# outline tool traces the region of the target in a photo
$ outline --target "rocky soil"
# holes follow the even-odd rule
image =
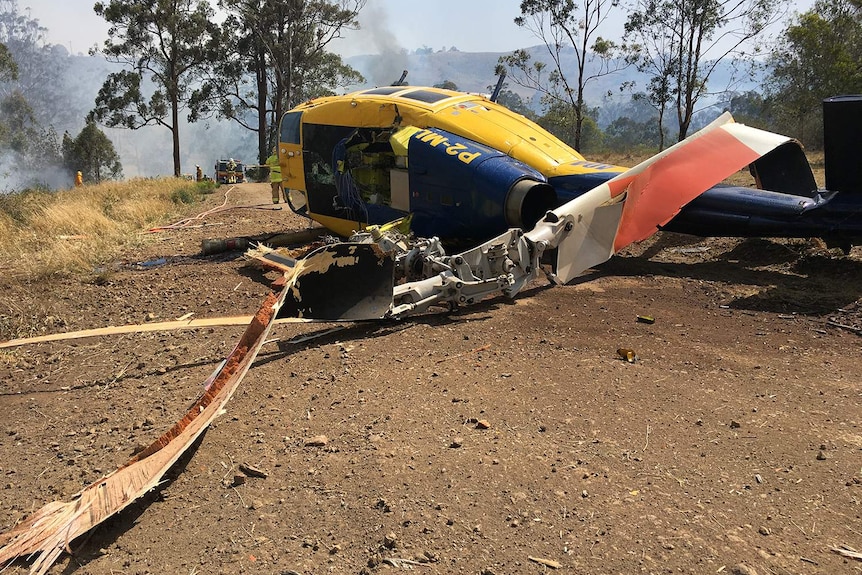
[[[658,573],[827,574],[862,573],[862,563],[833,551],[843,545],[862,551],[862,309],[862,250],[841,254],[806,241],[707,239],[659,234],[564,287],[536,284],[513,300],[497,298],[449,314],[441,310],[393,323],[278,326],[224,413],[155,491],[78,541],[51,572],[80,574],[325,573],[533,574],[546,572],[604,574]],[[119,465],[174,424],[201,390],[201,384],[237,341],[241,326],[81,339],[26,346],[3,352],[0,372],[0,530],[5,531],[43,504],[70,496]],[[228,199],[241,208],[209,217],[205,227],[167,231],[107,271],[31,286],[9,274],[0,279],[0,309],[6,325],[48,333],[193,316],[200,318],[254,313],[278,275],[248,267],[238,253],[200,256],[201,240],[303,229],[305,222],[283,210],[269,210],[267,184],[243,184]],[[266,477],[247,477],[238,470],[244,464],[263,471]],[[21,560],[5,573],[25,573],[29,564]],[[633,363],[616,353],[620,348],[633,350]]]

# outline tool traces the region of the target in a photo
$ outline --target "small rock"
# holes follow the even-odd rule
[[[762,484],[763,482],[762,476],[758,474],[756,474],[755,477],[755,479],[758,484]]]
[[[828,458],[823,450],[819,451],[816,457],[817,460],[822,461],[826,460]]]
[[[741,563],[732,568],[730,572],[733,575],[757,575],[757,572],[752,568],[745,564]]]
[[[244,474],[249,477],[261,478],[265,479],[268,477],[268,473],[260,469],[250,465],[243,463],[238,466],[239,470]]]
[[[235,475],[233,478],[232,484],[231,484],[233,487],[240,486],[246,483],[247,479],[248,478],[244,475]]]
[[[337,544],[335,544],[331,549],[330,547],[329,553],[333,555],[339,553],[342,549],[341,545]]]
[[[328,445],[328,440],[327,436],[323,435],[319,435],[314,437],[307,439],[304,444],[307,447],[320,447]]]
[[[463,446],[464,441],[462,437],[455,436],[457,437],[453,438],[450,444],[450,448],[459,448]]]
[[[582,498],[588,498],[589,496],[588,492],[587,490],[583,490],[581,494]]]
[[[398,542],[397,536],[394,532],[390,532],[384,536],[383,543],[384,547],[391,549],[396,549]]]
[[[476,428],[479,429],[489,429],[491,426],[490,422],[486,420],[478,420],[476,423]]]
[[[731,429],[737,429],[741,428],[741,424],[738,422],[734,420],[732,420],[729,425]]]
[[[766,536],[770,535],[770,531],[767,527],[763,526],[762,526],[760,527],[759,527],[758,531],[761,535]]]

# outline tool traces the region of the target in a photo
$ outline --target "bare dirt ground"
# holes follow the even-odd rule
[[[451,314],[439,312],[392,323],[350,325],[326,335],[327,325],[276,325],[272,337],[222,415],[156,491],[75,543],[52,572],[77,574],[322,573],[546,573],[610,574],[657,573],[829,574],[862,572],[862,563],[831,551],[842,544],[862,551],[862,338],[862,249],[845,256],[802,242],[689,238],[662,233],[561,288],[537,284],[514,300],[496,298]],[[201,384],[238,339],[243,327],[218,327],[38,344],[3,353],[0,376],[0,530],[5,531],[43,504],[70,496],[119,465],[174,424],[200,392]],[[240,209],[208,217],[208,227],[162,232],[154,243],[103,273],[31,286],[6,273],[0,280],[5,325],[33,325],[47,333],[178,318],[252,314],[278,276],[247,267],[237,253],[199,256],[201,239],[296,230],[306,225],[286,210]],[[267,184],[244,184],[230,194],[232,204],[268,202]],[[268,477],[234,481],[242,462],[266,471]],[[632,348],[638,361],[622,361],[616,349]],[[27,572],[24,560],[8,568],[9,575]],[[301,334],[321,334],[304,344],[291,342]],[[326,435],[326,445],[307,446],[309,438]],[[637,322],[638,314],[655,317],[653,325]],[[221,203],[223,188],[207,201]]]

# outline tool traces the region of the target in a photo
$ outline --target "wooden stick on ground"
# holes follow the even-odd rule
[[[0,343],[0,349],[32,344],[91,337],[158,331],[170,331],[180,329],[194,329],[208,327],[247,325],[254,316],[233,316],[212,318],[190,319],[139,324],[130,324],[119,326],[112,326],[32,337],[15,339]],[[279,318],[275,323],[308,323],[313,320],[298,318]]]

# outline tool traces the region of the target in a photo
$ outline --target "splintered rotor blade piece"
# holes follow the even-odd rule
[[[374,244],[341,243],[322,247],[297,262],[296,270],[289,280],[287,296],[278,317],[291,317],[335,321],[347,321],[381,319],[390,311],[393,301],[394,279],[394,261]]]

